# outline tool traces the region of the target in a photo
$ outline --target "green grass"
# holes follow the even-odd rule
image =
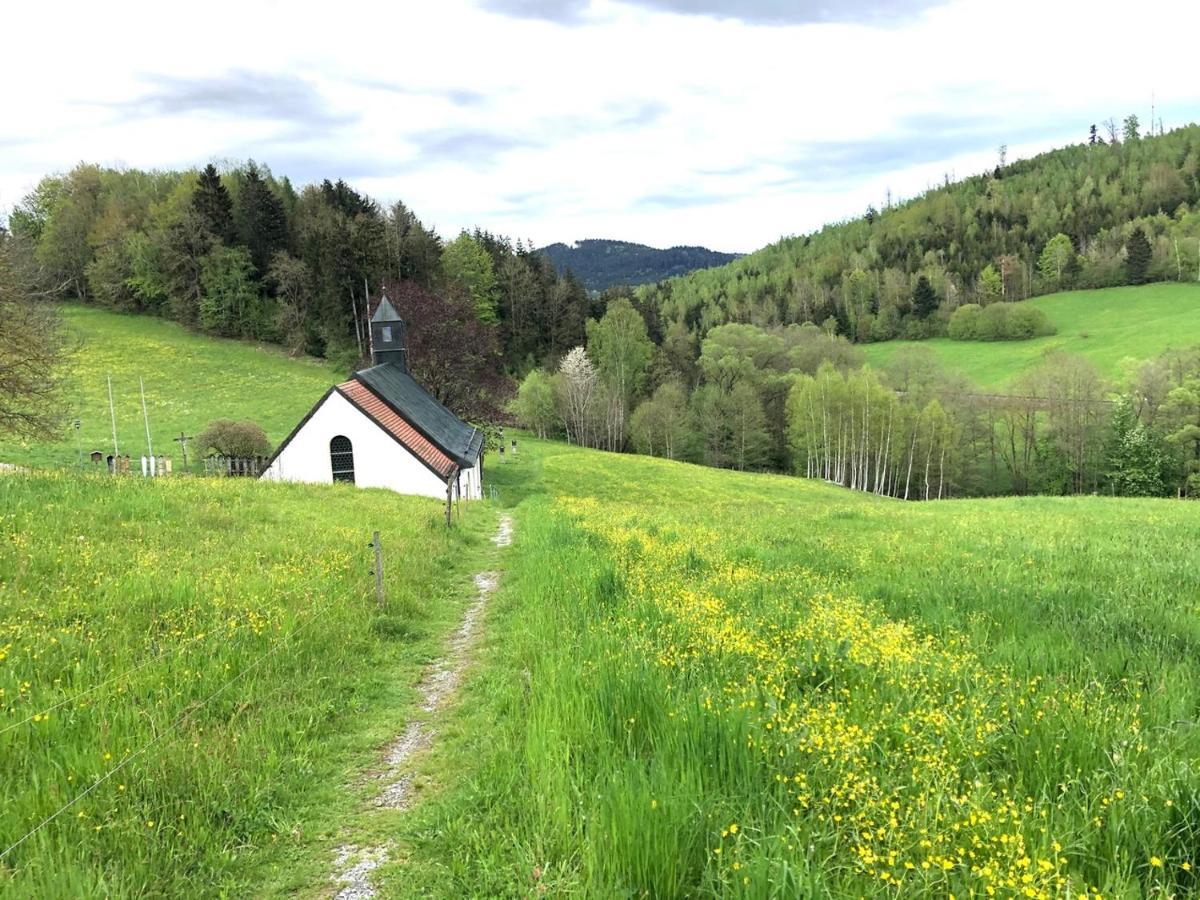
[[[514,505],[517,538],[488,625],[489,640],[435,768],[443,789],[399,827],[408,856],[386,870],[385,896],[959,896],[982,895],[990,885],[1002,896],[1181,896],[1194,894],[1200,842],[1200,625],[1200,506],[1176,501],[1053,498],[903,504],[791,478],[747,475],[525,440],[518,460],[490,469],[503,501]]]
[[[0,853],[57,810],[66,810],[0,861],[0,895],[22,897],[253,896],[272,884],[282,893],[324,881],[332,836],[353,817],[365,789],[346,788],[378,761],[377,749],[402,730],[416,700],[411,686],[475,593],[470,578],[496,517],[484,504],[467,506],[460,526],[447,532],[438,502],[349,487],[266,484],[239,479],[148,479],[50,473],[0,475]],[[369,540],[373,529],[382,531],[388,599],[386,611],[376,605]],[[70,806],[89,785],[97,788]]]
[[[105,455],[112,453],[112,427],[109,412],[107,378],[111,375],[119,450],[136,458],[148,452],[138,379],[144,380],[154,453],[172,456],[176,468],[181,464],[180,446],[172,440],[182,432],[192,436],[215,418],[252,419],[262,425],[273,445],[282,440],[322,394],[345,374],[322,361],[306,358],[291,358],[276,348],[197,335],[176,324],[147,316],[125,315],[79,305],[63,306],[63,318],[73,346],[68,415],[82,421],[78,434],[68,427],[60,443],[20,442],[7,437],[0,441],[0,462],[46,467],[76,466],[81,451],[101,450]]]
[[[868,361],[879,367],[901,349],[912,346],[930,347],[948,368],[961,371],[982,387],[1001,388],[1037,364],[1047,352],[1063,351],[1088,357],[1108,379],[1119,378],[1123,359],[1147,360],[1170,348],[1181,348],[1200,344],[1200,284],[1155,284],[1142,287],[1126,287],[1048,295],[1027,301],[1043,311],[1058,329],[1055,335],[1016,342],[965,342],[940,338],[920,342],[894,341],[865,345]]]

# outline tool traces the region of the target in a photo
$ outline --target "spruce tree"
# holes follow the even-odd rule
[[[1148,275],[1148,270],[1152,254],[1151,247],[1142,227],[1138,226],[1134,228],[1126,243],[1126,264],[1127,283],[1135,285],[1146,283]]]
[[[232,201],[214,165],[209,163],[200,174],[192,200],[193,209],[202,217],[210,233],[228,246],[233,243],[235,236]]]
[[[926,275],[920,275],[913,293],[912,303],[914,312],[918,318],[925,320],[938,308],[938,299]]]
[[[267,270],[275,253],[287,246],[287,222],[282,202],[261,175],[256,165],[252,163],[247,166],[237,200],[236,217],[239,240],[250,251],[251,260],[257,272],[262,273]]]

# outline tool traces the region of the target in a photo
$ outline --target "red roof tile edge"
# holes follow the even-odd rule
[[[368,388],[360,382],[352,380],[338,385],[338,389],[351,403],[377,422],[390,434],[411,452],[444,477],[448,477],[456,468],[455,462],[418,432],[406,421],[396,413]]]

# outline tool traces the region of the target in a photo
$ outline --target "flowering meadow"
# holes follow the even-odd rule
[[[392,893],[450,896],[1041,897],[1181,897],[1199,892],[1200,831],[1200,508],[1188,503],[1087,498],[911,503],[856,495],[812,481],[748,475],[525,441],[521,457],[492,473],[504,502],[515,505],[517,543],[488,630],[492,641],[467,693],[463,729],[447,746],[442,793],[417,811],[405,836],[413,851]]]
[[[108,478],[55,474],[0,474],[0,853],[0,895],[25,897],[248,896],[259,892],[267,868],[308,836],[324,806],[353,801],[340,786],[358,754],[372,760],[379,736],[360,735],[382,715],[390,716],[386,736],[404,719],[394,685],[409,685],[459,614],[470,588],[469,554],[493,523],[467,512],[463,525],[447,533],[438,502],[342,486],[312,487],[229,480]],[[386,611],[376,605],[370,541],[373,529],[382,531],[388,591]]]

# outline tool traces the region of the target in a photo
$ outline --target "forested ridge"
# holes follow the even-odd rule
[[[1093,129],[1086,142],[1011,163],[936,189],[887,209],[868,208],[859,219],[829,225],[810,235],[786,238],[723,267],[708,269],[639,290],[640,298],[659,309],[664,320],[681,320],[698,336],[725,322],[745,322],[763,326],[825,322],[855,342],[924,337],[944,332],[949,314],[961,304],[1012,301],[1071,288],[1096,288],[1148,281],[1197,280],[1200,254],[1200,125],[1191,125],[1160,135],[1142,137],[1136,117],[1130,116],[1120,136],[1102,137]],[[933,292],[922,296],[922,277]]]
[[[697,270],[722,265],[739,258],[740,254],[719,252],[696,246],[677,246],[664,249],[619,240],[585,239],[572,245],[557,243],[541,248],[540,252],[548,256],[560,273],[572,272],[589,291],[602,291],[618,285],[637,285],[659,281]]]
[[[295,188],[286,177],[276,178],[265,164],[250,163],[185,171],[143,171],[82,164],[65,174],[48,176],[10,213],[6,249],[30,290],[43,297],[71,298],[117,310],[166,317],[208,334],[280,343],[293,352],[326,357],[349,367],[364,359],[367,311],[387,283],[410,324],[414,366],[440,396],[455,398],[462,413],[478,417],[493,413],[506,394],[505,375],[559,357],[584,339],[584,326],[598,304],[571,274],[558,276],[549,260],[526,243],[478,230],[445,241],[401,201],[385,207],[340,180]]]

